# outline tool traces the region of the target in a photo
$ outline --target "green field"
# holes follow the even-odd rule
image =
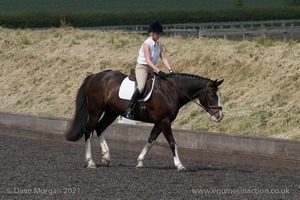
[[[232,8],[234,4],[235,0],[166,0],[162,1],[154,0],[0,0],[0,12],[9,12],[23,10],[55,11],[57,12],[64,11],[68,11],[70,12],[87,10],[106,11],[137,11],[144,10],[167,9],[225,9]],[[244,0],[244,7],[268,7],[272,6],[276,7],[284,5],[283,0]]]
[[[300,19],[300,6],[289,6],[284,2],[293,0],[197,0],[166,0],[162,1],[154,0],[0,0],[0,26],[8,28],[33,28],[56,27],[72,26],[73,27],[92,27],[116,25],[129,25],[148,24],[154,20],[160,20],[163,24],[184,23],[224,22],[231,21],[252,21],[269,20]],[[237,2],[242,2],[242,4],[237,4]]]

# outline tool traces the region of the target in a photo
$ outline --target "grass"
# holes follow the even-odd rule
[[[220,39],[188,38],[183,38],[179,36],[170,37],[162,36],[161,41],[171,64],[176,72],[195,74],[214,79],[226,79],[221,88],[225,118],[219,125],[211,122],[207,113],[193,103],[188,104],[180,110],[177,118],[173,123],[173,127],[185,129],[200,130],[293,139],[299,139],[300,109],[299,101],[300,97],[300,58],[300,44],[294,41],[285,43],[280,41],[259,39],[251,41],[229,41]],[[84,31],[71,28],[52,29],[43,31],[21,30],[13,30],[0,28],[0,87],[0,111],[14,112],[34,115],[72,118],[74,110],[76,93],[83,80],[88,74],[110,69],[119,70],[127,74],[135,66],[137,53],[146,36],[118,32]],[[161,61],[158,66],[162,66]]]

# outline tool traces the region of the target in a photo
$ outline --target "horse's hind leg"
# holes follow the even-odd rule
[[[90,134],[87,135],[86,133],[85,138],[85,154],[86,160],[88,163],[87,169],[88,168],[96,168],[96,165],[92,159],[91,149]]]
[[[136,167],[136,168],[140,168],[144,167],[144,162],[143,162],[145,158],[146,154],[147,155],[155,141],[161,132],[161,131],[158,126],[155,125],[152,130],[149,138],[148,141],[142,151],[138,157],[137,162],[138,160],[138,163]]]
[[[100,141],[100,145],[102,150],[102,157],[101,162],[103,165],[108,167],[109,165],[110,159],[110,155],[109,148],[105,139],[104,134],[103,132],[99,137]]]
[[[102,151],[102,164],[105,166],[109,166],[110,159],[110,155],[109,148],[105,139],[104,132],[107,127],[118,117],[118,114],[112,111],[106,111],[103,117],[99,122],[96,127],[97,134],[99,138]]]
[[[88,168],[96,168],[96,165],[92,158],[91,147],[91,133],[87,133],[89,134],[85,134],[85,158],[88,163],[87,169]],[[96,113],[90,113],[89,116],[89,125],[91,128],[95,128],[100,117],[101,117],[102,113],[103,112],[100,112]]]

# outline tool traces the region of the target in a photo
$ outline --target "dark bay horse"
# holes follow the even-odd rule
[[[186,169],[181,163],[178,156],[177,147],[172,133],[171,124],[175,119],[181,107],[191,101],[199,100],[200,104],[195,102],[211,115],[212,120],[216,122],[220,122],[223,116],[218,87],[223,81],[213,80],[194,75],[184,74],[168,74],[166,79],[162,79],[157,76],[152,95],[148,101],[137,103],[134,109],[135,115],[135,120],[137,120],[154,124],[147,143],[138,158],[138,165],[135,167],[144,167],[143,161],[146,155],[161,132],[163,133],[170,146],[173,153],[174,163],[178,170]],[[90,135],[95,129],[100,140],[100,144],[102,149],[102,163],[108,167],[110,159],[109,149],[104,137],[103,131],[120,115],[124,116],[124,113],[130,101],[121,99],[118,96],[120,85],[126,75],[118,71],[107,70],[96,74],[90,75],[86,77],[77,94],[76,101],[76,108],[73,121],[65,134],[65,138],[70,141],[77,141],[85,134],[86,161],[88,162],[88,168],[95,168],[96,165],[92,159],[91,152]]]

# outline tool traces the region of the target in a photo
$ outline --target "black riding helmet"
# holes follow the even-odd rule
[[[149,34],[150,32],[163,33],[163,26],[158,21],[154,21],[156,22],[151,23],[148,29]]]

